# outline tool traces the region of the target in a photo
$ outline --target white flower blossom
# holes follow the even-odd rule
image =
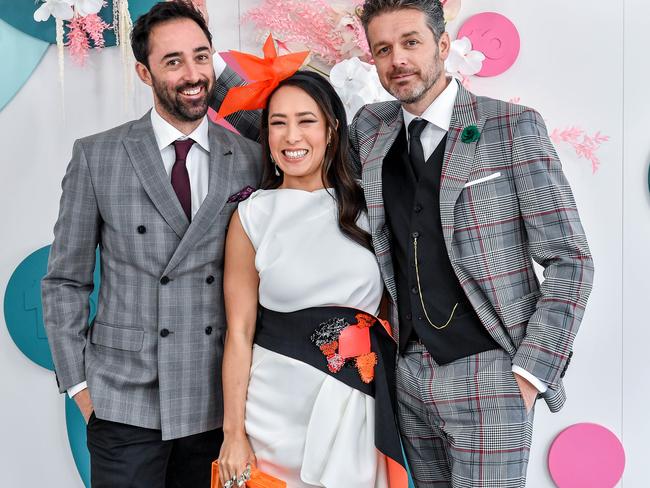
[[[448,73],[460,77],[473,75],[479,72],[482,68],[482,64],[486,56],[482,52],[473,50],[470,39],[465,37],[452,41],[448,58],[445,62],[445,67]]]
[[[449,22],[455,19],[460,11],[461,5],[461,0],[442,0],[445,21]]]
[[[357,56],[353,58],[344,60],[338,63],[331,69],[330,76],[330,81],[337,93],[341,98],[345,107],[348,120],[349,123],[358,110],[365,104],[391,100],[395,99],[381,86],[375,66],[361,61]]]
[[[72,7],[74,3],[74,0],[45,0],[43,4],[34,12],[34,20],[39,22],[42,21],[46,21],[52,16],[60,20],[69,20],[73,18],[74,12]]]
[[[82,17],[93,14],[97,14],[103,6],[104,0],[43,0],[44,3],[34,12],[34,21],[47,21],[52,16],[59,20],[71,20],[76,14]]]
[[[74,2],[75,12],[80,16],[84,17],[88,15],[97,14],[101,9],[103,5],[104,0],[75,0]]]

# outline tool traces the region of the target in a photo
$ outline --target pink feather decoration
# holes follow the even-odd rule
[[[104,31],[110,28],[110,25],[103,21],[100,16],[96,14],[86,16],[82,20],[84,29],[88,36],[92,41],[95,49],[105,48]]]
[[[78,66],[83,66],[88,56],[89,44],[89,40],[84,29],[82,17],[75,17],[67,23],[68,30],[66,47],[68,47],[72,59]]]
[[[72,59],[78,66],[83,66],[87,59],[91,41],[95,49],[105,48],[104,31],[112,27],[101,19],[98,14],[91,14],[84,17],[77,15],[67,24],[68,29],[66,46],[68,47]]]
[[[307,2],[300,0],[264,0],[260,6],[249,11],[243,16],[242,21],[251,22],[261,31],[270,32],[283,43],[294,43],[309,48],[313,54],[329,65],[357,55],[366,61],[370,60],[370,54],[363,29],[355,9],[360,2],[356,0],[347,10],[337,10],[324,0],[314,0]]]
[[[596,153],[600,148],[603,143],[609,141],[609,136],[602,135],[599,130],[592,136],[588,135],[585,131],[573,126],[561,131],[555,128],[550,136],[551,140],[557,144],[561,142],[571,145],[579,158],[583,158],[589,160],[592,165],[592,173],[595,174],[598,170],[600,165],[600,161]]]

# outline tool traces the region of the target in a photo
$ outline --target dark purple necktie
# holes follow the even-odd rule
[[[176,159],[171,172],[171,184],[189,221],[191,221],[191,192],[189,174],[186,165],[186,159],[191,147],[196,142],[190,139],[178,140],[173,143],[175,149]]]

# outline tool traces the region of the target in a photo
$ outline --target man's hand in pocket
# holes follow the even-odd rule
[[[86,423],[87,424],[94,409],[90,396],[89,391],[87,388],[74,395],[73,399],[76,403],[82,414]]]

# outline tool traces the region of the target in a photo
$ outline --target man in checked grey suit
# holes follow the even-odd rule
[[[44,317],[60,390],[71,394],[88,423],[92,487],[210,487],[211,461],[217,459],[222,439],[221,363],[225,322],[222,288],[223,252],[226,229],[240,189],[259,184],[261,152],[258,145],[209,122],[205,114],[215,86],[210,33],[201,14],[183,2],[158,3],[135,23],[132,40],[139,78],[153,89],[154,108],[141,119],[77,141],[62,185],[63,191],[47,275],[42,283]],[[96,318],[88,328],[88,300],[93,288],[93,270],[97,245],[101,254],[101,282]]]
[[[593,263],[572,194],[540,114],[531,109],[471,94],[455,80],[445,77],[444,64],[451,48],[440,0],[366,0],[361,18],[382,85],[399,101],[369,105],[361,109],[351,124],[351,143],[360,167],[375,251],[390,298],[391,321],[399,346],[397,378],[398,415],[405,450],[417,487],[433,486],[514,488],[524,486],[531,440],[534,403],[539,394],[554,412],[561,408],[565,399],[562,381],[592,285]],[[544,280],[540,285],[533,267],[533,260],[544,267]]]

